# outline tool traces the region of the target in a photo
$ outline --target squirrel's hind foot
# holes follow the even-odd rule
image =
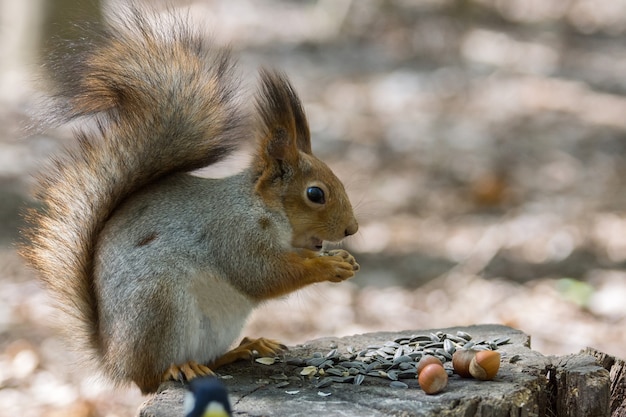
[[[239,346],[231,350],[208,366],[200,364],[194,361],[189,361],[180,365],[173,364],[163,373],[162,382],[171,381],[177,381],[182,382],[189,381],[195,378],[205,376],[215,376],[213,370],[236,361],[251,359],[258,356],[267,356],[276,355],[284,351],[288,348],[283,344],[273,340],[264,338],[252,339],[245,337],[242,341]]]
[[[205,376],[215,376],[215,374],[209,367],[190,360],[189,362],[179,365],[172,364],[165,372],[162,378],[162,382],[174,380],[180,382],[189,381],[195,378]]]
[[[271,339],[262,338],[252,339],[244,337],[239,346],[226,353],[211,364],[209,365],[212,369],[216,369],[222,366],[229,364],[238,360],[246,360],[261,356],[273,356],[289,349],[283,344]]]

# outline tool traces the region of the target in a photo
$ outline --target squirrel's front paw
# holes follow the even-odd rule
[[[349,278],[351,278],[360,267],[353,256],[345,250],[341,249],[331,250],[322,254],[322,256],[328,256],[328,260],[332,263],[332,276],[328,278],[328,281],[335,282],[340,282]]]

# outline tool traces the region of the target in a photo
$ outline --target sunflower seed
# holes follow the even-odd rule
[[[335,376],[330,378],[333,382],[342,383],[349,383],[353,382],[354,378],[354,376],[346,376],[342,377]]]
[[[304,368],[303,368],[299,375],[308,376],[314,375],[318,372],[317,367],[313,366],[308,366]]]
[[[376,369],[378,369],[382,367],[381,363],[379,362],[372,362],[371,364],[367,366],[364,370],[367,374],[368,373]]]
[[[426,341],[430,342],[431,340],[432,339],[428,336],[420,335],[416,335],[418,336],[414,336],[409,340],[409,344],[424,341]]]
[[[414,360],[409,356],[399,356],[399,357],[394,359],[393,364],[395,366],[404,363],[411,362]]]
[[[449,339],[445,339],[443,343],[443,349],[450,354],[452,354],[455,352],[456,348],[455,344]]]
[[[493,342],[498,346],[502,346],[500,345],[508,344],[510,341],[511,340],[510,337],[504,337],[497,339]]]
[[[314,357],[305,362],[309,366],[313,366],[317,367],[319,366],[326,361],[326,359],[322,357]]]
[[[398,368],[402,371],[410,370],[411,369],[415,369],[415,363],[413,362],[403,362],[399,364]]]
[[[349,361],[342,361],[344,362],[339,362],[338,365],[347,368],[355,368],[364,369],[365,367],[364,363],[363,362]]]
[[[333,380],[332,379],[327,377],[320,380],[315,386],[317,388],[324,388],[330,386],[333,382]]]
[[[255,359],[255,362],[260,363],[266,365],[272,365],[277,362],[278,358],[276,357],[263,357]]]
[[[502,337],[492,340],[472,340],[472,336],[468,333],[461,331],[451,334],[438,331],[433,333],[400,337],[396,339],[369,346],[357,352],[353,346],[348,346],[344,354],[340,353],[336,343],[331,344],[331,349],[325,354],[317,351],[307,358],[290,358],[285,360],[288,365],[297,366],[300,370],[301,375],[312,377],[318,375],[317,388],[325,387],[333,383],[352,383],[356,385],[362,384],[366,376],[391,379],[393,383],[401,379],[414,379],[416,375],[416,364],[425,355],[433,355],[441,360],[448,375],[452,374],[451,361],[453,353],[457,350],[462,349],[497,350],[499,346],[509,343],[511,337]],[[266,358],[267,362],[276,362],[282,360],[274,358]],[[271,376],[275,380],[283,380],[286,376]],[[294,382],[301,381],[300,377],[294,377]],[[511,362],[519,360],[513,356]]]
[[[457,336],[449,334],[447,334],[446,339],[449,340],[450,340],[457,344],[463,344],[467,342],[467,340]]]
[[[392,371],[387,372],[387,378],[394,381],[398,380],[398,378],[399,372],[394,370],[390,370]]]
[[[334,362],[331,360],[326,360],[319,365],[318,364],[318,368],[325,369],[326,369],[332,366]]]
[[[436,349],[436,353],[439,358],[443,357],[447,360],[445,360],[442,360],[442,362],[446,362],[444,361],[448,360],[451,361],[452,359],[452,354],[451,354],[447,351],[441,348],[437,348],[439,349]]]
[[[336,356],[338,352],[336,348],[328,352],[325,357],[328,358],[332,358]]]
[[[398,358],[403,356],[404,352],[404,348],[401,346],[398,348],[397,348],[394,354],[393,359],[394,363]]]
[[[470,341],[472,338],[473,337],[469,334],[465,332],[461,331],[457,331],[456,334],[456,336],[460,337],[466,340],[466,341]]]
[[[326,374],[334,376],[344,376],[344,372],[346,371],[343,371],[337,368],[330,368],[326,370]]]
[[[407,389],[409,385],[400,381],[392,381],[389,385],[390,387],[394,388]]]
[[[410,370],[404,370],[398,373],[397,375],[399,379],[414,379],[417,375],[417,371],[416,369],[412,369]]]
[[[394,355],[397,349],[397,348],[386,346],[378,350],[379,354],[380,352],[382,356]]]

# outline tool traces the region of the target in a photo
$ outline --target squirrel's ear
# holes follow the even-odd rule
[[[293,161],[297,160],[297,150],[295,145],[293,136],[285,128],[277,127],[271,135],[264,138],[262,145],[269,156],[275,160],[284,161]]]
[[[285,75],[281,73],[262,69],[260,73],[261,79],[261,85],[256,102],[257,111],[260,117],[258,133],[262,139],[261,145],[270,157],[283,161],[288,161],[297,159],[299,151],[309,154],[312,154],[311,148],[309,128],[300,100]]]

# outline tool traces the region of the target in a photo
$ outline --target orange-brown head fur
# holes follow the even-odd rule
[[[320,250],[323,241],[338,241],[358,231],[358,225],[343,185],[326,164],[312,154],[309,129],[306,118],[299,99],[286,77],[280,73],[263,70],[261,74],[261,87],[257,100],[257,106],[260,116],[257,132],[259,136],[259,149],[253,164],[257,175],[256,191],[264,200],[267,205],[285,212],[292,228],[292,247]]]

